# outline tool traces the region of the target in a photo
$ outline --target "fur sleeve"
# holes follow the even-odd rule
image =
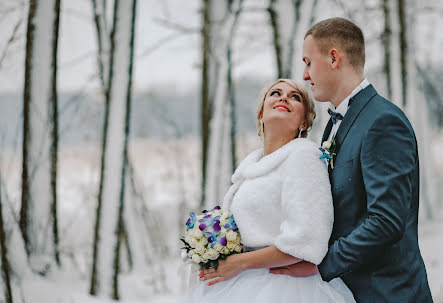
[[[310,262],[315,264],[319,264],[327,253],[329,240],[333,224],[333,208],[331,188],[326,165],[323,161],[319,159],[321,153],[316,146],[310,145],[296,150],[291,153],[283,165],[283,181],[281,197],[282,208],[284,219],[280,226],[280,234],[276,239],[274,245],[280,250],[293,256]]]

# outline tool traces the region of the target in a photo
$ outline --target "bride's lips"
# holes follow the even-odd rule
[[[284,109],[288,112],[290,112],[289,108],[287,106],[283,105],[278,105],[274,107],[274,109],[283,108]]]

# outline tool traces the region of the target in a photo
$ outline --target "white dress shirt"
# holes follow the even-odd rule
[[[365,78],[347,97],[343,100],[335,110],[336,112],[341,114],[344,118],[348,108],[349,100],[359,92],[368,86],[369,84],[368,80]],[[329,135],[328,140],[329,141],[331,140],[333,136],[335,136],[336,133],[342,121],[343,120],[337,120],[337,121],[333,126]]]

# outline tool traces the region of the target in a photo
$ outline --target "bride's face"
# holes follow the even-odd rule
[[[263,109],[262,120],[266,129],[267,126],[278,125],[292,132],[296,135],[300,127],[302,127],[305,122],[305,109],[301,95],[295,88],[284,82],[279,82],[273,86],[266,94]]]

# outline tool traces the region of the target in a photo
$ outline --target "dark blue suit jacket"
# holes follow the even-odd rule
[[[352,98],[351,104],[336,134],[337,154],[334,160],[334,169],[329,168],[334,204],[334,224],[327,255],[318,267],[322,277],[326,282],[336,277],[341,277],[354,294],[356,301],[360,303],[382,303],[386,302],[405,303],[432,303],[425,267],[419,250],[417,232],[419,195],[419,163],[416,139],[412,126],[402,111],[392,103],[378,95],[375,89],[370,85]],[[332,127],[330,120],[324,132],[322,142],[327,140]]]

